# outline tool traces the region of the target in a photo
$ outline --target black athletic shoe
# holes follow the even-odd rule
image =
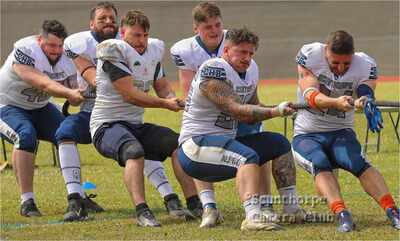
[[[64,221],[67,222],[79,221],[83,221],[88,219],[88,214],[84,205],[83,204],[83,200],[79,193],[73,193],[68,195],[68,205],[66,213],[64,216]]]
[[[97,195],[93,194],[88,194],[90,195],[85,194],[85,198],[83,200],[83,204],[88,212],[103,212],[105,211],[104,208],[103,208],[93,200]]]
[[[168,213],[171,217],[178,218],[185,218],[185,216],[187,213],[184,209],[181,203],[181,202],[176,194],[170,194],[165,197],[164,198],[164,204]]]
[[[187,203],[187,207],[190,213],[196,218],[202,218],[203,213],[203,209],[201,201],[197,198],[196,200],[190,203]]]
[[[348,210],[344,210],[340,212],[336,214],[336,215],[338,222],[338,231],[341,232],[349,232],[354,230],[355,229],[355,225],[353,222],[351,214]]]
[[[20,213],[21,215],[27,217],[38,217],[42,216],[42,215],[36,205],[33,199],[29,199],[25,201],[21,204]]]

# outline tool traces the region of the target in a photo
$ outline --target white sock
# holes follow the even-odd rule
[[[61,143],[59,146],[59,150],[60,164],[61,170],[66,186],[68,194],[75,193],[79,193],[84,198],[84,192],[81,186],[80,162],[80,158],[76,144],[70,143]]]
[[[21,204],[26,201],[30,199],[31,199],[35,200],[34,193],[32,192],[25,192],[27,193],[22,193],[20,197],[21,197]]]
[[[216,208],[216,204],[215,195],[214,191],[209,189],[206,189],[199,192],[199,197],[203,207],[204,209],[206,206],[210,206]]]
[[[260,195],[260,203],[261,209],[266,208],[272,208],[273,204],[272,195],[268,194],[264,195]]]
[[[292,186],[281,188],[278,190],[283,203],[283,212],[286,213],[292,213],[298,209],[300,208],[298,204],[298,201],[296,192],[296,188],[294,185]]]
[[[172,187],[168,181],[163,164],[159,161],[145,160],[144,165],[144,174],[155,188],[156,188],[161,195],[163,197],[164,197],[170,194],[174,193]]]
[[[255,215],[261,215],[261,209],[259,197],[257,194],[250,197],[250,198],[244,201],[242,205],[243,205],[246,215],[246,219],[253,219],[251,218]]]

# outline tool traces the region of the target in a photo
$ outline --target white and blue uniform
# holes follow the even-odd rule
[[[295,121],[293,147],[296,159],[305,169],[311,173],[316,174],[321,171],[331,170],[338,167],[349,171],[358,176],[370,166],[361,154],[361,147],[356,138],[354,130],[354,110],[343,112],[329,108],[320,110],[309,109],[305,110],[299,110]],[[297,63],[312,72],[319,82],[319,89],[321,93],[334,98],[346,95],[356,97],[356,91],[359,85],[366,81],[377,79],[377,67],[375,61],[363,52],[356,52],[353,56],[351,65],[347,72],[341,76],[334,74],[330,69],[325,54],[325,44],[319,43],[312,43],[303,46],[296,57]],[[298,91],[298,101],[304,104],[304,99],[299,88]]]
[[[15,148],[31,152],[35,151],[37,139],[46,140],[56,144],[54,135],[56,130],[63,119],[62,114],[53,104],[49,103],[50,95],[42,90],[37,89],[19,77],[15,72],[13,68],[13,64],[20,64],[30,66],[45,74],[51,79],[69,87],[76,85],[76,70],[71,60],[63,54],[57,62],[53,65],[51,64],[39,45],[37,36],[29,36],[16,42],[13,49],[0,71],[0,131],[8,140],[14,144]]]
[[[207,60],[217,57],[221,57],[223,53],[224,43],[225,38],[227,30],[224,30],[223,34],[223,38],[220,44],[213,52],[209,52],[204,44],[201,39],[199,35],[184,39],[179,41],[172,46],[170,50],[171,56],[174,62],[178,69],[185,70],[190,70],[194,72],[197,72],[201,65]],[[238,136],[254,133],[262,132],[262,124],[260,121],[259,123],[250,125],[246,123],[239,123],[238,130]]]
[[[78,87],[85,90],[83,94],[82,94],[85,99],[81,104],[79,113],[68,116],[61,124],[56,133],[56,139],[58,143],[65,141],[74,141],[75,143],[86,144],[92,143],[89,126],[90,118],[96,96],[96,88],[88,84],[86,80],[82,77],[78,71],[77,72]],[[85,31],[76,33],[66,38],[64,42],[64,50],[67,56],[73,59],[80,56],[90,61],[95,67],[97,62],[96,53],[96,47],[99,41],[94,33],[90,31]]]
[[[161,40],[155,39],[149,39],[145,52],[141,55],[125,41],[112,39],[104,41],[97,46],[97,54],[98,60],[96,78],[97,87],[96,94],[97,95],[90,122],[90,127],[94,145],[101,155],[118,161],[119,165],[124,166],[126,159],[121,151],[126,143],[131,143],[131,147],[134,148],[135,158],[143,157],[147,160],[159,161],[163,161],[176,150],[178,143],[178,134],[168,128],[147,123],[143,121],[144,108],[125,101],[119,92],[114,88],[110,74],[105,66],[111,64],[125,74],[132,76],[133,80],[132,85],[144,92],[148,92],[155,82],[164,77],[164,73],[161,63],[164,52],[164,44]]]
[[[203,63],[192,82],[183,116],[182,125],[179,141],[180,147],[178,152],[180,163],[187,174],[198,179],[211,182],[220,181],[235,177],[237,169],[241,165],[251,163],[256,163],[260,165],[285,153],[290,150],[290,145],[284,137],[278,134],[265,132],[236,137],[237,127],[237,120],[222,111],[211,101],[207,97],[203,95],[199,85],[204,81],[211,79],[225,82],[232,87],[235,93],[240,97],[243,104],[248,103],[256,90],[259,79],[257,64],[252,60],[250,65],[245,73],[238,73],[222,58],[213,58]],[[274,146],[274,148],[265,148],[269,146]]]

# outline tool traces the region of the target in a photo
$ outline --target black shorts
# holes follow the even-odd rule
[[[116,160],[121,166],[125,166],[125,160],[121,160],[120,149],[122,145],[129,141],[133,142],[137,145],[141,145],[145,153],[144,158],[148,160],[159,161],[163,162],[166,158],[171,156],[178,146],[178,140],[179,134],[168,128],[149,123],[139,124],[134,124],[120,121],[122,122],[105,123],[97,130],[94,136],[93,143],[100,154],[108,158]]]

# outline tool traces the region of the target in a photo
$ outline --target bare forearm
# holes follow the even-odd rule
[[[321,93],[315,98],[315,102],[318,108],[322,109],[327,108],[335,108],[336,106],[337,100],[336,98],[332,98],[325,95]]]
[[[87,59],[85,57],[79,56],[78,55],[73,61],[78,71],[81,75],[90,85],[95,86],[96,86],[96,66]]]
[[[124,99],[126,101],[132,104],[145,108],[163,108],[165,107],[165,103],[163,99],[155,96],[152,96],[146,93],[139,90],[135,90],[135,91],[129,93]]]
[[[253,123],[269,119],[276,117],[280,115],[276,108],[268,108],[257,105],[251,105],[247,104],[243,105],[239,104],[234,104],[236,105],[231,105],[228,111],[234,118],[244,122],[251,123]]]
[[[63,97],[68,98],[69,95],[71,91],[72,90],[67,88],[61,84],[55,81],[50,79],[45,75],[37,70],[29,66],[19,65],[19,64],[13,66],[16,73],[19,77],[36,88],[42,90],[55,97]]]

